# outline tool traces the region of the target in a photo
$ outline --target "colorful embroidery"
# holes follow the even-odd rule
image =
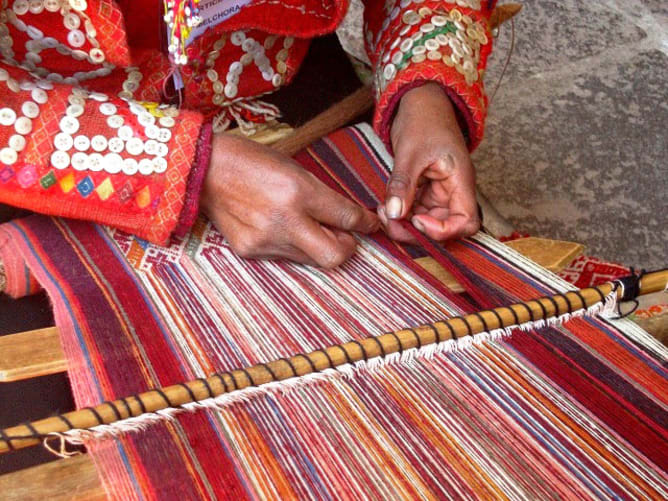
[[[188,64],[188,57],[185,51],[185,44],[193,28],[197,26],[201,23],[201,19],[198,6],[201,0],[164,0],[165,15],[164,20],[168,27],[168,31],[170,35],[168,50],[176,64],[183,65]]]
[[[479,80],[480,76],[479,72],[480,54],[481,47],[490,41],[483,25],[456,9],[446,12],[439,9],[433,11],[427,7],[422,7],[418,11],[408,10],[403,13],[402,18],[403,28],[399,31],[400,35],[392,41],[387,49],[380,52],[376,71],[375,84],[378,97],[399,72],[413,63],[420,63],[426,61],[440,62],[455,69],[464,76],[467,84],[471,85]]]

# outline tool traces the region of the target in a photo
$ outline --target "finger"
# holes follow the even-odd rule
[[[427,211],[420,211],[413,216],[412,221],[416,228],[436,240],[442,241],[455,238],[460,238],[474,234],[479,228],[480,224],[478,215],[474,182],[466,175],[464,179],[450,179],[440,182],[432,182],[429,188],[420,201],[422,205]]]
[[[330,269],[340,265],[353,255],[356,249],[356,240],[349,234],[341,232],[335,232],[323,226],[313,219],[304,219],[294,231],[293,236],[294,246],[300,250],[321,267]]]
[[[392,173],[388,181],[386,190],[385,205],[386,214],[389,219],[399,219],[405,217],[409,212],[415,198],[415,194],[422,171],[420,164],[414,162],[412,158],[404,158],[396,157],[395,164]]]
[[[442,241],[470,236],[477,232],[480,226],[477,216],[465,214],[456,214],[450,213],[447,209],[437,208],[429,210],[428,213],[413,216],[412,223],[418,230],[424,233],[431,238],[438,241]]]
[[[388,220],[383,206],[379,206],[377,210],[381,221],[383,224],[383,228],[386,234],[393,240],[405,243],[416,244],[417,241],[410,232],[405,229],[399,221],[395,220]]]
[[[443,180],[450,176],[454,172],[456,165],[455,157],[448,153],[443,156],[431,164],[424,172],[424,177],[433,180]]]
[[[265,253],[259,254],[252,257],[252,259],[264,260],[269,259],[273,260],[282,259],[312,266],[317,266],[316,262],[300,250],[292,246],[286,246],[284,247],[276,248],[269,250]]]
[[[232,250],[240,257],[247,259],[284,259],[304,264],[312,265],[316,265],[315,261],[308,256],[303,252],[288,243],[280,244],[264,244],[259,241],[258,233],[256,229],[233,216],[227,213],[211,213],[210,218],[214,225],[225,237]]]
[[[373,233],[379,229],[380,224],[377,215],[322,184],[318,181],[320,185],[316,195],[311,197],[307,202],[308,213],[317,221],[342,230],[349,231],[354,231],[366,234]]]

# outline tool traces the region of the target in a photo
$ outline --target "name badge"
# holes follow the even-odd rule
[[[250,3],[253,0],[202,0],[199,4],[199,15],[203,20],[197,27],[193,28],[185,43],[186,47],[198,37],[203,34],[206,30],[215,26],[239,13],[242,7]],[[178,90],[184,87],[182,78],[177,68],[173,76],[175,87]],[[168,30],[168,39],[170,35]]]
[[[199,4],[199,15],[203,20],[197,27],[193,28],[186,43],[187,46],[194,40],[201,35],[208,29],[213,27],[230,18],[240,12],[241,8],[253,0],[201,0]]]

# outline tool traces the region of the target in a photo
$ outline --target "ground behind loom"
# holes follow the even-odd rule
[[[663,0],[598,0],[590,2],[575,0],[523,0],[524,9],[516,20],[516,46],[503,82],[490,108],[485,140],[474,156],[481,190],[504,216],[518,229],[537,236],[578,241],[586,245],[589,253],[606,259],[649,268],[668,266],[668,3]],[[508,25],[502,29],[485,78],[489,94],[496,84],[510,44],[510,29]]]

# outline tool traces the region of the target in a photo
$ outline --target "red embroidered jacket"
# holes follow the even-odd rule
[[[266,93],[290,82],[307,50],[310,38],[333,31],[346,13],[348,0],[252,0],[238,14],[205,32],[187,48],[189,63],[180,69],[184,85],[180,108],[163,103],[164,86],[172,71],[165,47],[166,32],[160,0],[3,0],[0,15],[0,202],[43,213],[90,220],[117,227],[157,243],[165,243],[180,222],[188,224],[184,208],[188,194],[203,176],[190,173],[197,161],[198,141],[204,123],[217,116],[224,121],[248,110],[243,99]],[[494,0],[365,0],[365,45],[375,70],[374,84],[377,102],[374,125],[386,143],[395,105],[406,90],[428,80],[440,82],[456,105],[472,149],[481,141],[486,104],[481,77],[491,46],[488,22]]]

